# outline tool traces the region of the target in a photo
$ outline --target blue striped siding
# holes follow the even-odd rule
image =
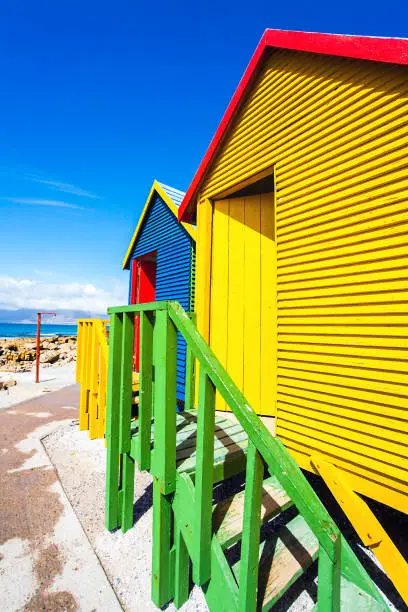
[[[156,300],[177,300],[185,310],[189,311],[190,295],[191,237],[180,224],[159,195],[155,194],[148,210],[141,229],[131,254],[131,260],[157,250],[156,289]],[[186,349],[186,343],[179,334],[178,339],[177,370],[177,396],[178,400],[184,400]],[[173,192],[172,198],[175,204],[179,204]],[[185,195],[179,192],[181,198]],[[166,187],[166,192],[171,188]]]
[[[159,183],[160,185],[176,206],[179,207],[186,193],[179,190],[169,186],[162,183]]]

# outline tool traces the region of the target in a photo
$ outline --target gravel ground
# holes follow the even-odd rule
[[[80,432],[76,423],[62,426],[42,440],[45,447],[55,467],[67,495],[124,609],[128,612],[157,610],[150,599],[151,563],[152,480],[147,473],[136,472],[135,486],[135,526],[125,534],[118,530],[112,534],[105,530],[104,521],[105,460],[106,454],[103,440],[89,440],[87,432]],[[357,538],[343,516],[335,517],[362,562],[386,597],[390,609],[399,611],[405,609],[392,584],[377,563],[374,556],[360,545]],[[304,577],[296,583],[274,609],[277,612],[308,612],[315,605],[317,589],[315,575],[316,571],[313,566]],[[208,610],[201,590],[194,586],[189,600],[182,608],[183,612]],[[326,491],[322,487],[318,492],[327,506]],[[170,604],[166,609],[170,612],[176,609]]]
[[[105,454],[104,440],[89,440],[87,432],[80,432],[76,423],[60,428],[42,440],[47,452],[56,468],[63,487],[123,607],[126,612],[145,612],[157,610],[150,598],[151,564],[152,481],[150,474],[138,472],[135,481],[135,500],[139,500],[136,506],[134,527],[125,534],[118,530],[110,534],[104,526]],[[208,610],[201,590],[195,587],[192,591],[188,602],[180,609],[184,612],[198,612]],[[176,610],[173,605],[168,605],[168,612]]]

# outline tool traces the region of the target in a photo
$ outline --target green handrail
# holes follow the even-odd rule
[[[108,528],[129,528],[132,522],[134,457],[145,470],[150,468],[154,478],[154,507],[153,542],[161,541],[153,549],[153,598],[157,605],[163,605],[173,596],[168,575],[171,565],[169,550],[170,540],[171,503],[169,495],[175,491],[177,484],[176,455],[176,388],[177,332],[181,333],[187,344],[187,364],[186,397],[188,405],[192,407],[194,395],[194,359],[199,365],[199,377],[196,464],[192,558],[194,582],[204,585],[211,577],[212,501],[215,411],[215,390],[221,394],[248,436],[248,467],[246,477],[241,562],[241,574],[249,576],[240,589],[239,607],[243,610],[255,609],[259,542],[259,516],[264,462],[286,491],[319,542],[318,561],[318,610],[339,610],[341,574],[367,592],[378,602],[383,603],[380,595],[294,460],[279,440],[273,436],[255,413],[196,328],[190,317],[177,302],[168,301],[110,308],[111,322],[107,404],[107,427],[108,449],[106,513]],[[132,453],[130,417],[131,367],[133,347],[133,325],[135,315],[141,318],[139,427],[136,450]],[[153,454],[151,459],[151,428],[152,414],[154,418]]]

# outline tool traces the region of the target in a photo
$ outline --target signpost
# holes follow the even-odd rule
[[[39,383],[39,375],[40,355],[40,338],[41,320],[41,316],[44,315],[49,315],[56,316],[56,312],[41,312],[37,313],[37,326],[36,349],[36,372],[35,383]]]

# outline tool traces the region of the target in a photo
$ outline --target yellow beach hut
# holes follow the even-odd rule
[[[179,220],[197,222],[197,327],[258,415],[276,416],[276,433],[302,468],[322,474],[350,516],[359,513],[358,497],[346,497],[358,492],[404,512],[408,512],[408,246],[407,241],[408,219],[408,40],[346,36],[266,30],[237,89],[180,208]],[[366,525],[365,539],[374,538]],[[218,408],[225,407],[219,397]]]

